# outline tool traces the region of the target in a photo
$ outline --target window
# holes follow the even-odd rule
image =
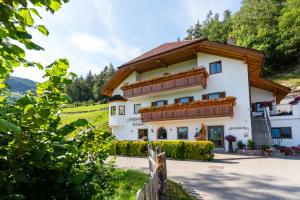
[[[158,129],[157,134],[157,139],[167,139],[167,130],[163,127],[162,127]]]
[[[125,115],[125,106],[119,106],[119,115]]]
[[[141,104],[134,104],[134,114],[138,114],[141,107]]]
[[[116,115],[116,106],[111,106],[111,115]]]
[[[178,139],[188,139],[188,127],[178,127],[177,131],[178,135]]]
[[[276,128],[272,128],[271,132],[272,138],[277,138],[290,139],[292,138],[292,134],[291,127],[278,127]]]
[[[138,132],[138,139],[148,139],[148,129],[139,129]]]
[[[222,66],[221,61],[216,61],[218,62],[214,62],[209,64],[209,68],[210,74],[212,74],[221,73],[222,71]]]
[[[166,100],[161,100],[153,102],[150,104],[153,106],[159,106],[168,105],[168,101]]]
[[[213,99],[225,98],[226,97],[226,93],[224,92],[218,92],[214,93],[206,94],[202,95],[202,99],[204,100]]]
[[[175,101],[175,103],[188,103],[193,101],[194,99],[194,97],[192,96],[188,97],[185,97],[177,98],[173,101]]]

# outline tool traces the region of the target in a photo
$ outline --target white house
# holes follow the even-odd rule
[[[227,135],[232,135],[246,143],[248,139],[252,139],[258,144],[282,143],[284,145],[300,145],[300,114],[299,103],[292,106],[289,104],[284,107],[285,112],[276,105],[289,93],[290,89],[261,77],[261,68],[265,55],[260,51],[203,40],[180,41],[163,44],[126,63],[119,67],[117,72],[105,85],[102,89],[102,94],[109,96],[109,124],[115,137],[120,140],[139,140],[146,136],[150,140],[194,140],[194,136],[200,131],[201,127],[205,127],[206,132],[205,139],[213,141],[217,148],[227,148],[227,142],[223,139]],[[270,139],[272,134],[277,139]]]

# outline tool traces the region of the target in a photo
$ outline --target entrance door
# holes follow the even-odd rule
[[[214,143],[216,148],[224,148],[224,126],[208,126],[208,140],[213,142]]]

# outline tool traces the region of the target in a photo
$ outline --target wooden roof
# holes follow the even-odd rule
[[[268,80],[261,78],[261,68],[264,58],[263,52],[251,49],[209,41],[205,38],[200,40],[191,40],[166,43],[155,48],[120,66],[115,74],[103,87],[101,91],[103,95],[111,96],[114,89],[120,84],[133,72],[141,73],[159,68],[164,67],[191,59],[197,58],[197,52],[200,52],[244,61],[248,66],[251,85],[263,89],[273,92],[280,101],[290,90],[289,88],[283,86]]]

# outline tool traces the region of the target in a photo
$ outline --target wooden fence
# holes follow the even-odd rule
[[[165,152],[161,152],[160,148],[158,146],[154,151],[151,146],[152,145],[148,145],[148,153],[149,167],[150,177],[147,183],[145,183],[144,188],[139,190],[137,193],[137,200],[166,200],[168,199],[167,188],[167,174],[166,159]]]

